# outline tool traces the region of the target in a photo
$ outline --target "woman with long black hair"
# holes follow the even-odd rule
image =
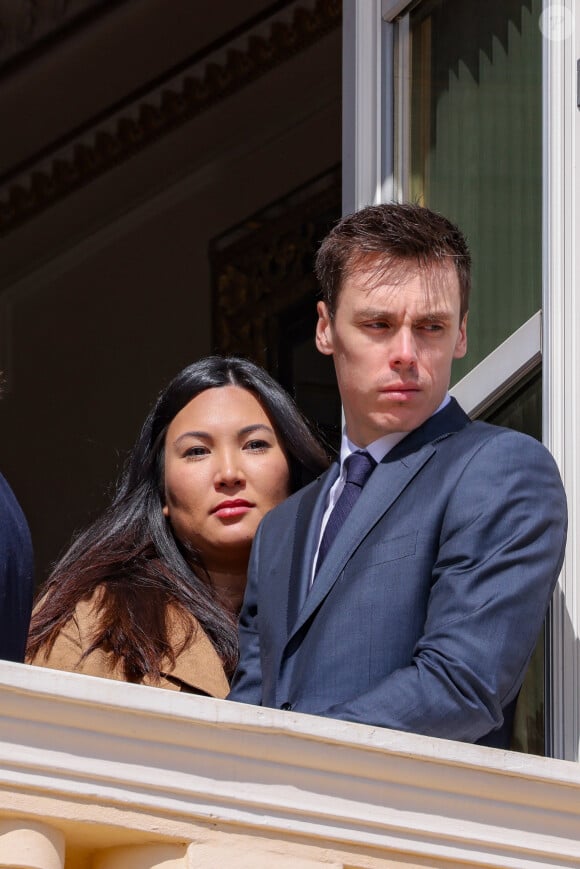
[[[36,665],[222,697],[228,693],[228,682],[237,662],[237,617],[243,596],[251,544],[260,519],[278,503],[327,466],[327,456],[288,394],[261,368],[242,358],[209,356],[183,369],[160,394],[129,457],[111,505],[90,527],[79,535],[53,570],[32,615],[26,659]]]

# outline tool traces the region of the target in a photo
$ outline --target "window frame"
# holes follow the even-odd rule
[[[542,316],[539,310],[451,388],[450,392],[472,418],[478,417],[488,410],[533,370],[541,364],[542,352]]]
[[[576,20],[571,37],[560,41],[544,38],[543,45],[543,412],[543,440],[554,456],[560,468],[568,498],[569,528],[566,559],[552,603],[548,629],[549,665],[547,669],[548,683],[548,705],[551,710],[549,754],[554,757],[577,761],[579,757],[580,731],[580,611],[578,575],[580,531],[577,527],[578,482],[577,449],[580,439],[580,346],[578,338],[580,322],[580,303],[575,290],[580,284],[580,253],[577,241],[580,230],[580,122],[577,59],[580,55],[580,20]],[[574,18],[574,0],[559,0]],[[543,14],[549,13],[551,2],[544,0]]]
[[[580,52],[580,20],[576,21],[572,36],[562,41],[543,39],[543,119],[542,308],[452,388],[468,413],[481,413],[541,360],[543,375],[543,440],[560,467],[569,502],[569,531],[567,555],[548,618],[546,687],[548,754],[563,759],[578,760],[580,733],[580,593],[575,577],[580,559],[580,536],[575,520],[579,492],[576,444],[580,444],[580,341],[580,299],[576,300],[574,288],[580,285],[580,246],[576,242],[580,228],[580,184],[576,167],[580,165],[580,101],[577,62]],[[344,0],[343,67],[345,143],[343,166],[343,213],[377,202],[404,198],[405,189],[395,178],[405,178],[406,132],[409,128],[408,77],[410,58],[408,35],[409,12],[419,0]],[[403,34],[407,17],[407,45],[396,47],[395,26]],[[573,0],[559,0],[574,16]],[[550,13],[551,0],[543,0],[543,13]],[[396,117],[393,97],[395,87],[399,88]],[[369,33],[373,49],[369,51]]]

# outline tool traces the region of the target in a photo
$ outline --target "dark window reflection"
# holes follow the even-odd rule
[[[511,747],[514,750],[539,755],[545,755],[545,630],[544,628],[534,652],[518,701]],[[486,421],[523,432],[541,441],[542,431],[542,384],[541,371],[537,371],[494,407],[483,417]]]

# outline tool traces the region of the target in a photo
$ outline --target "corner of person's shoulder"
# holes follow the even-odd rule
[[[92,624],[103,604],[106,593],[106,585],[103,583],[96,587],[90,596],[80,599],[76,604],[72,619],[77,622],[80,626],[85,625],[88,621]]]
[[[472,431],[475,439],[479,440],[482,445],[487,444],[499,446],[503,449],[508,449],[549,455],[548,451],[541,441],[530,435],[510,428],[486,422],[475,420],[466,428]]]
[[[164,662],[165,677],[177,684],[172,684],[166,687],[176,687],[182,690],[206,694],[213,697],[223,698],[229,693],[229,686],[220,657],[203,626],[192,614],[180,612],[176,606],[169,605],[167,612],[167,626],[172,647],[179,650],[173,663]]]
[[[4,475],[0,471],[0,495],[4,496],[9,493],[13,493]]]
[[[212,645],[208,636],[197,617],[176,602],[169,602],[166,607],[165,614],[166,627],[171,640],[172,645],[177,646],[185,640],[189,638],[194,637],[203,644],[207,641],[210,646]]]
[[[551,453],[543,443],[532,436],[506,427],[494,425],[486,422],[475,421],[466,427],[472,430],[474,443],[478,451],[484,454],[493,456],[495,460],[500,457],[509,458],[513,465],[533,469],[542,469],[559,474],[556,463]]]
[[[322,476],[309,483],[295,492],[291,494],[283,501],[266,514],[261,524],[271,524],[296,514],[303,499],[320,486],[324,478],[324,474]]]

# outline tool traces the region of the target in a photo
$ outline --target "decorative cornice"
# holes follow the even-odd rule
[[[0,180],[0,235],[4,235],[16,227],[179,127],[311,45],[340,24],[342,9],[341,0],[303,0],[288,4],[284,12],[261,22],[220,48],[160,82],[145,94],[127,102],[110,115],[77,132],[75,136],[42,154],[15,173]]]
[[[48,2],[44,0],[0,0],[0,70],[19,60],[46,40],[56,37],[88,13],[94,12],[100,14],[112,5],[112,0],[52,0]]]
[[[280,329],[288,320],[290,311],[302,302],[307,302],[314,313],[318,287],[313,272],[314,258],[321,240],[340,216],[341,196],[341,169],[339,165],[270,205],[211,242],[209,253],[212,270],[213,328],[213,347],[220,353],[237,353],[248,356],[280,380],[277,352]]]

